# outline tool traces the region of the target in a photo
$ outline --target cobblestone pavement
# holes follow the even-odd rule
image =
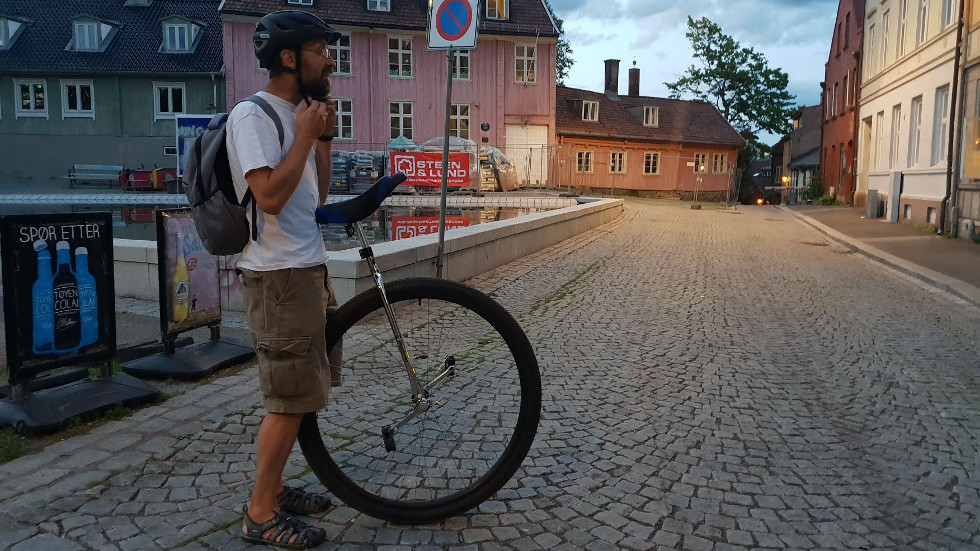
[[[765,208],[690,211],[682,205],[630,200],[620,220],[483,275],[470,283],[493,294],[518,316],[535,346],[543,374],[544,410],[537,440],[514,480],[475,512],[420,528],[388,525],[341,506],[314,520],[328,529],[327,550],[531,550],[821,548],[846,549],[980,549],[980,313],[976,308],[829,243],[785,213]],[[21,551],[92,549],[245,549],[237,537],[259,419],[255,371],[253,367],[0,467],[0,548]],[[297,449],[286,474],[317,485]]]

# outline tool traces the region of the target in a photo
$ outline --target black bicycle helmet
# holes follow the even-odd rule
[[[324,39],[330,44],[335,42],[340,38],[341,34],[326,24],[318,17],[310,13],[302,11],[282,11],[268,14],[261,18],[257,24],[253,37],[254,50],[262,68],[268,69],[270,60],[279,55],[280,51],[285,48],[297,48],[310,41]]]

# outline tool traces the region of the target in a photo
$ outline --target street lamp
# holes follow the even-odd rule
[[[702,176],[706,170],[706,166],[703,164],[701,164],[696,167],[697,171],[696,182],[695,182],[693,203],[691,206],[691,210],[700,210],[702,207],[697,201],[698,188],[702,180]]]
[[[781,180],[783,189],[782,198],[782,203],[789,205],[789,198],[788,187],[790,179],[788,176],[782,175]]]

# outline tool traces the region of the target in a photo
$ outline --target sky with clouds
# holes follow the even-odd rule
[[[780,68],[789,75],[789,92],[795,95],[798,106],[819,104],[820,83],[824,78],[824,65],[828,58],[838,4],[836,0],[550,0],[557,16],[563,19],[565,32],[572,46],[574,64],[565,82],[566,86],[598,91],[603,89],[604,59],[620,58],[620,93],[626,93],[628,70],[635,60],[640,72],[640,95],[665,97],[669,94],[664,82],[676,81],[695,62],[689,42],[685,35],[687,17],[708,17],[743,46],[751,47],[765,55],[771,66]]]

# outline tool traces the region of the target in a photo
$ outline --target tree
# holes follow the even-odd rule
[[[763,145],[758,140],[758,133],[764,131],[780,135],[789,131],[794,98],[787,90],[788,76],[778,68],[771,68],[765,56],[749,47],[743,47],[716,24],[706,18],[695,20],[688,16],[686,36],[691,42],[695,57],[703,66],[690,66],[684,76],[672,83],[665,83],[673,98],[691,97],[712,103],[735,130],[745,137],[756,154],[763,150]]]
[[[557,85],[564,85],[564,81],[568,74],[574,62],[571,56],[573,51],[563,29],[563,20],[555,15],[554,11],[548,0],[544,0],[544,4],[550,17],[554,22],[559,34],[556,50],[556,77]]]

